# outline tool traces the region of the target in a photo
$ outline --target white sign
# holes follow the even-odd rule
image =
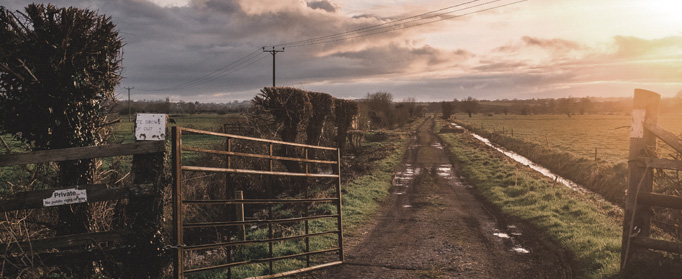
[[[50,198],[43,199],[43,207],[56,206],[70,204],[83,203],[87,202],[87,193],[86,189],[79,190],[79,189],[72,188],[72,189],[55,190]]]
[[[158,141],[165,140],[166,130],[166,121],[167,115],[163,114],[137,114],[135,126],[135,136],[137,140],[153,140]]]
[[[643,138],[644,132],[644,123],[646,114],[646,110],[644,109],[634,109],[632,113],[632,117],[631,130],[630,137],[633,138]]]

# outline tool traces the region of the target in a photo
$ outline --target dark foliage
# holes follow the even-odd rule
[[[324,93],[308,92],[309,95],[312,109],[313,109],[311,117],[306,128],[306,143],[312,145],[319,145],[323,128],[328,117],[332,115],[334,101],[331,95]]]
[[[265,87],[253,100],[253,104],[256,109],[261,112],[270,114],[275,122],[281,126],[278,133],[281,139],[288,142],[295,142],[298,135],[298,129],[304,125],[304,122],[308,120],[312,114],[312,108],[308,92],[296,88],[280,87]]]
[[[357,115],[358,111],[358,106],[357,102],[350,100],[339,99],[335,99],[335,111],[337,132],[336,141],[337,147],[343,149],[347,138],[347,134],[352,122],[353,118]]]
[[[11,134],[35,150],[40,150],[99,145],[106,141],[108,133],[103,132],[106,126],[106,109],[115,103],[114,88],[119,83],[122,42],[111,19],[91,11],[74,8],[57,8],[53,5],[31,4],[22,12],[11,12],[0,6],[0,131]],[[89,228],[87,205],[74,205],[59,207],[59,218],[55,229],[57,236],[87,232]],[[59,162],[58,184],[63,186],[93,184],[95,169],[93,160]],[[67,268],[70,273],[80,276],[91,276],[92,266],[74,265]]]
[[[110,18],[98,15],[94,12],[75,8],[58,8],[54,6],[31,4],[26,8],[25,13],[13,13],[0,6],[0,73],[0,128],[15,135],[18,139],[31,144],[36,149],[49,149],[100,144],[105,140],[99,130],[105,123],[105,105],[114,101],[114,89],[120,79],[120,58],[122,43]]]

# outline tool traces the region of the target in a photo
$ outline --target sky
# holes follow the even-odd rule
[[[515,0],[418,0],[96,0],[52,0],[55,6],[87,8],[111,17],[124,43],[122,80],[117,90],[120,99],[127,99],[127,88],[131,87],[131,98],[135,100],[158,100],[168,98],[173,101],[226,102],[252,99],[263,87],[272,86],[273,55],[262,50],[284,50],[276,53],[276,85],[328,93],[339,98],[361,98],[373,92],[390,92],[397,102],[411,97],[419,101],[440,101],[473,97],[479,99],[520,99],[576,97],[631,97],[635,88],[647,89],[673,98],[682,88],[682,0],[530,0],[519,2]],[[11,10],[20,10],[36,0],[6,0],[0,4]]]

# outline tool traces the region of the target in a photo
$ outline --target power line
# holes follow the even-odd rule
[[[341,41],[363,37],[400,30],[451,19],[470,15],[482,12],[496,9],[528,1],[529,0],[522,0],[479,10],[463,14],[455,15],[448,15],[457,12],[483,6],[502,1],[503,0],[495,0],[458,9],[453,11],[438,13],[437,12],[472,3],[479,1],[476,0],[425,13],[391,22],[362,28],[358,29],[320,37],[280,44],[276,46],[297,47],[322,44]],[[422,21],[434,18],[439,18],[434,20],[424,22]],[[425,18],[424,15],[430,15]]]
[[[393,25],[406,20],[415,18],[419,18],[423,16],[458,7],[464,5],[480,1],[481,0],[475,0],[459,4],[420,14],[380,24],[374,25],[352,30],[334,34],[304,40],[285,43],[277,45],[275,46],[280,46],[284,47],[303,43],[304,44],[311,43],[309,42],[342,36],[350,35],[350,34],[366,32],[386,25]]]
[[[439,9],[416,15],[403,18],[388,22],[343,32],[302,40],[284,43],[272,46],[272,51],[259,48],[248,54],[219,69],[207,74],[185,82],[164,88],[154,89],[139,89],[143,91],[160,91],[182,89],[196,86],[207,83],[231,73],[236,72],[264,59],[266,56],[262,56],[265,52],[270,52],[273,56],[273,87],[275,84],[275,63],[274,61],[276,52],[282,52],[285,47],[300,47],[341,41],[380,34],[415,27],[483,12],[517,4],[529,0],[521,0],[478,10],[462,14],[452,15],[451,14],[499,2],[504,0],[494,0],[475,5],[465,6],[482,0],[472,0],[466,2]],[[276,47],[282,47],[282,50],[274,51]],[[459,9],[447,11],[458,7]]]
[[[224,77],[229,74],[236,72],[263,59],[268,56],[262,57],[256,60],[256,59],[263,54],[261,53],[244,60],[239,63],[237,63],[228,68],[226,68],[221,71],[223,73],[216,74],[212,76],[208,75],[203,78],[202,80],[193,82],[177,88],[184,88],[191,87],[207,83],[222,77]],[[254,62],[247,63],[252,60]]]
[[[524,0],[475,11],[463,14],[444,17],[443,16],[457,12],[482,6],[501,1],[503,0],[494,0],[488,2],[455,10],[417,19],[411,20],[403,24],[395,24],[383,27],[373,29],[349,35],[345,35],[330,39],[313,41],[306,43],[294,45],[290,45],[289,47],[296,47],[305,46],[335,42],[358,38],[380,34],[415,27],[423,25],[465,16],[481,12],[495,9],[527,1],[528,0]],[[418,22],[425,20],[431,19],[434,18],[439,18],[434,20],[423,22]]]
[[[189,81],[173,85],[165,88],[151,89],[140,89],[143,91],[161,91],[179,89],[191,87],[199,85],[208,82],[212,81],[230,72],[237,68],[242,69],[245,67],[239,67],[255,59],[262,54],[261,49],[259,48],[225,66],[224,66],[219,69],[205,75],[196,78]],[[252,62],[247,65],[253,64]],[[258,61],[263,60],[259,59]]]

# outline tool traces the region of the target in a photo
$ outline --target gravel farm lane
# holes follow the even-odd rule
[[[528,226],[508,220],[492,212],[474,196],[471,189],[460,180],[449,160],[442,144],[433,132],[434,119],[427,119],[413,134],[411,144],[401,171],[396,173],[390,197],[373,219],[360,229],[356,236],[345,237],[345,264],[302,276],[318,278],[515,278],[572,278],[571,264],[567,254]]]

